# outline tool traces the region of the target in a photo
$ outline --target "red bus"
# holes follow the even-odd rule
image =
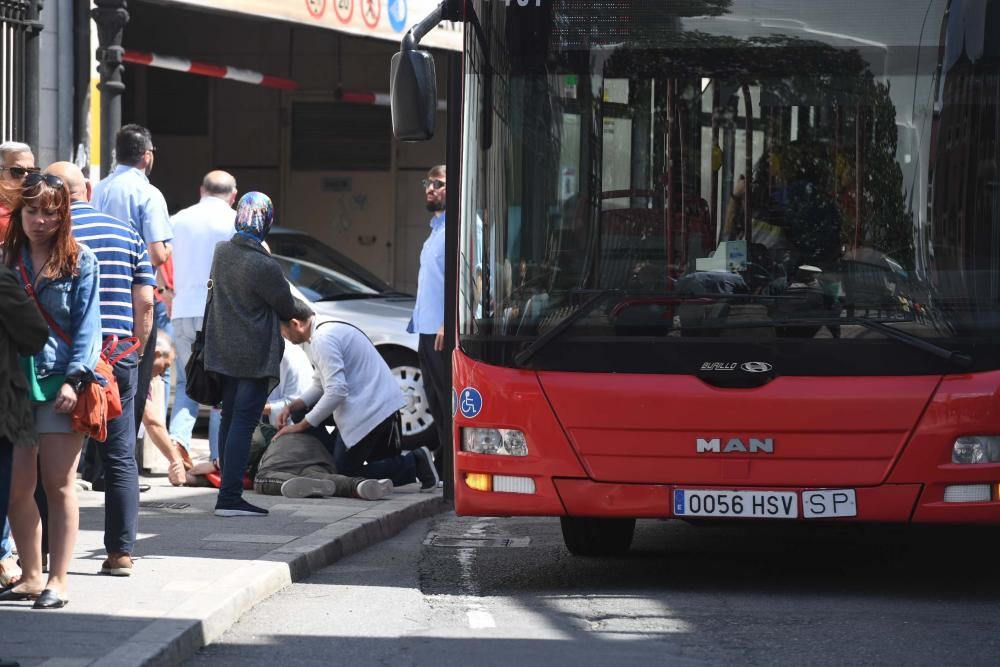
[[[402,139],[424,139],[433,132],[434,76],[432,56],[416,50],[419,37],[443,17],[466,22],[459,108],[448,139],[462,148],[451,165],[449,223],[457,231],[454,370],[455,508],[460,515],[558,515],[567,547],[575,554],[613,554],[628,550],[637,518],[979,523],[1000,521],[1000,51],[1000,3],[928,0],[696,0],[592,2],[581,0],[450,0],[406,37],[393,65],[394,128]]]

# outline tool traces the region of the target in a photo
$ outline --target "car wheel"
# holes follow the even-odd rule
[[[433,450],[438,447],[436,427],[429,406],[416,353],[397,349],[383,352],[383,357],[397,381],[407,403],[400,411],[402,430],[402,448],[406,450],[416,449],[424,445]]]
[[[636,519],[618,518],[560,517],[561,527],[565,546],[574,556],[616,556],[626,554],[630,548],[636,523]]]

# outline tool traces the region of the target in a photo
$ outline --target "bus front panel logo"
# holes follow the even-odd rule
[[[696,438],[696,453],[757,453],[774,454],[774,438],[749,438],[746,442],[739,438],[727,438],[724,445],[721,437],[712,438]]]
[[[751,361],[749,362],[745,362],[739,367],[744,371],[752,373],[762,373],[769,372],[774,368],[770,363],[757,361]]]

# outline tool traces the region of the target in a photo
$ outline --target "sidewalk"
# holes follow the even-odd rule
[[[216,489],[171,487],[164,477],[143,478],[154,488],[142,494],[135,571],[132,577],[111,577],[98,575],[103,558],[103,493],[80,492],[81,530],[70,575],[69,606],[57,611],[30,610],[30,602],[0,603],[0,658],[19,661],[22,666],[44,665],[48,667],[176,665],[226,631],[249,608],[288,585],[341,558],[394,535],[416,520],[445,510],[440,489],[428,494],[418,493],[416,484],[400,488],[385,500],[375,502],[336,498],[293,500],[247,493],[248,500],[271,510],[267,518],[219,518],[212,515]]]

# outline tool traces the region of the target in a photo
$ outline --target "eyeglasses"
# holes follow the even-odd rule
[[[55,189],[61,189],[65,187],[64,181],[60,178],[51,174],[43,174],[39,172],[32,172],[25,177],[22,185],[24,189],[28,189],[34,187],[43,181],[49,186]]]
[[[434,189],[437,190],[444,188],[446,186],[446,182],[442,180],[438,179],[423,179],[421,182],[424,190],[427,190],[429,186],[433,186]]]
[[[13,178],[17,179],[21,179],[30,174],[36,174],[40,172],[40,168],[35,167],[29,168],[13,166],[15,167],[0,167],[0,171],[8,171]]]

